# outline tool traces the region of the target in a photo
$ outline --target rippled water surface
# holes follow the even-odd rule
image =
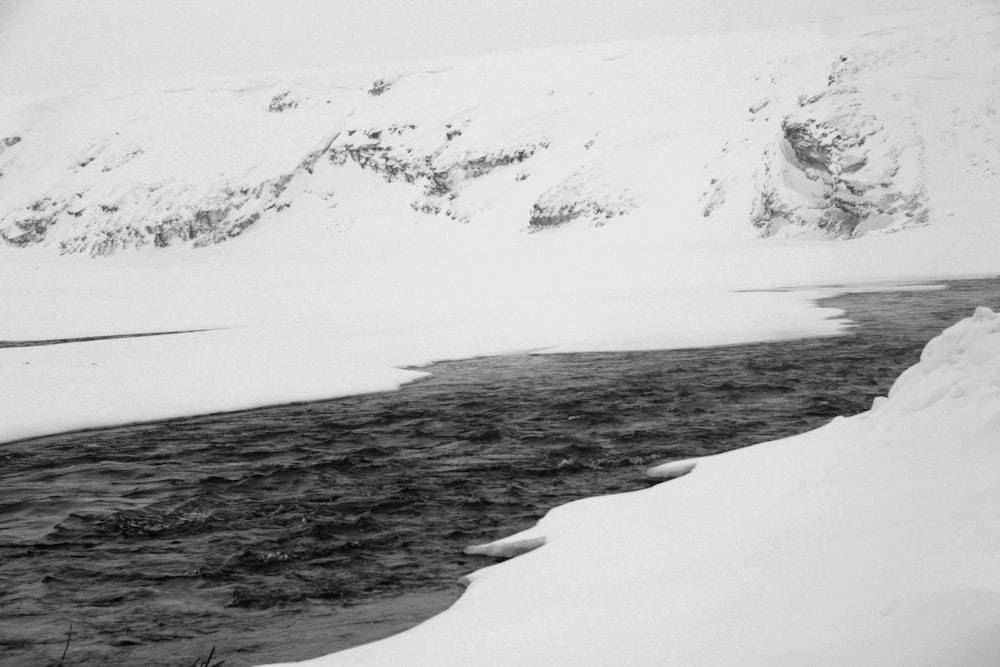
[[[915,363],[925,342],[979,305],[996,305],[1000,280],[950,282],[945,290],[843,295],[824,304],[844,309],[859,325],[847,335],[833,338],[681,351],[502,357],[436,364],[432,377],[390,393],[50,437],[0,446],[0,665],[58,664],[71,622],[74,629],[64,665],[190,665],[214,646],[227,667],[313,657],[396,632],[446,607],[459,593],[456,578],[489,562],[462,554],[462,548],[528,527],[551,507],[585,496],[639,489],[648,484],[641,473],[651,463],[724,451],[803,431],[868,408],[903,369]]]

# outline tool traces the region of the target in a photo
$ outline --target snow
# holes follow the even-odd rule
[[[437,360],[489,354],[687,347],[836,334],[846,326],[834,311],[814,307],[823,285],[847,286],[995,274],[1000,228],[991,223],[997,182],[996,12],[990,4],[830,22],[398,65],[360,66],[176,85],[120,94],[71,95],[0,113],[0,230],[12,247],[0,244],[0,341],[40,340],[178,331],[198,333],[0,350],[1,441],[74,429],[325,398],[398,386],[421,375],[409,368]],[[757,202],[773,185],[775,149],[783,140],[782,121],[808,112],[822,136],[857,126],[845,120],[860,103],[870,153],[844,139],[869,165],[857,173],[876,183],[860,211],[896,210],[886,227],[874,213],[850,243],[832,241],[813,215],[767,240],[749,222]],[[920,193],[911,219],[889,200]],[[840,182],[808,189],[846,194]],[[838,152],[830,174],[843,172],[846,159]],[[800,105],[825,90],[820,102]]]
[[[251,272],[239,266],[193,264],[180,259],[175,266],[131,266],[116,260],[70,264],[76,290],[65,289],[66,274],[43,267],[30,291],[21,290],[22,281],[0,282],[6,313],[22,313],[31,317],[5,318],[9,338],[47,339],[128,332],[188,331],[192,333],[0,349],[0,378],[6,398],[0,432],[8,440],[74,429],[332,397],[393,388],[423,375],[422,371],[401,369],[444,359],[533,350],[641,349],[696,346],[839,332],[844,322],[827,318],[839,311],[815,308],[808,300],[814,292],[730,293],[712,290],[635,292],[628,282],[635,274],[605,275],[568,261],[516,258],[505,252],[488,261],[473,255],[443,257],[431,276],[420,272],[421,260],[404,258],[371,266],[362,259],[339,258],[334,271],[316,263]],[[569,276],[576,284],[538,285],[538,278],[551,275]],[[0,276],[12,269],[9,263],[0,268]]]
[[[647,475],[654,478],[668,480],[688,474],[696,467],[698,461],[673,461],[653,467],[647,470]]]
[[[685,475],[642,491],[577,501],[551,510],[535,527],[472,551],[491,554],[525,553],[469,575],[468,590],[450,610],[398,636],[298,665],[505,665],[509,664],[640,665],[991,665],[1000,661],[1000,577],[995,566],[1000,556],[1000,530],[991,510],[1000,499],[1000,316],[982,307],[928,344],[919,364],[904,373],[872,410],[802,435],[702,459]]]
[[[396,65],[349,67],[196,82],[116,94],[68,95],[0,113],[0,342],[156,333],[160,335],[0,349],[0,442],[71,430],[392,389],[422,376],[421,367],[435,360],[508,353],[678,348],[839,334],[849,322],[815,300],[837,292],[1000,273],[1000,227],[996,224],[1000,123],[1000,15],[990,3],[757,29]],[[555,509],[534,528],[469,552],[518,557],[469,575],[469,589],[451,610],[398,637],[318,660],[312,664],[986,665],[1000,663],[1000,530],[988,509],[999,503],[1000,318],[982,309],[929,344],[922,359],[869,412],[796,437],[697,461],[671,462],[649,473],[669,480],[643,492],[580,501]]]

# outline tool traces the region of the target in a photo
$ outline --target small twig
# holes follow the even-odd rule
[[[212,661],[216,647],[213,646],[207,659],[203,663],[200,658],[196,658],[195,662],[193,663],[191,667],[211,667]],[[219,663],[220,666],[224,663]]]
[[[57,667],[62,667],[63,663],[69,648],[72,635],[72,623],[70,623],[69,629],[67,635],[66,646],[65,644],[64,650]]]

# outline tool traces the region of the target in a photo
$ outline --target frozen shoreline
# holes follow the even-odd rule
[[[110,649],[125,616],[139,640],[151,629],[145,620],[206,634],[184,655],[207,654],[213,643],[227,660],[254,654],[256,662],[311,658],[355,645],[331,638],[324,651],[322,625],[296,625],[300,637],[267,632],[296,618],[311,594],[322,607],[333,581],[345,583],[351,605],[372,585],[407,588],[418,580],[449,584],[486,563],[480,557],[460,555],[463,548],[529,527],[551,508],[579,498],[644,488],[643,468],[663,460],[706,455],[813,429],[837,415],[863,412],[919,354],[928,338],[984,301],[993,302],[998,280],[950,282],[946,290],[844,295],[824,304],[842,309],[859,325],[841,337],[674,351],[509,356],[450,362],[426,369],[433,376],[398,391],[325,402],[64,435],[4,446],[11,463],[3,484],[10,498],[26,498],[6,518],[26,517],[41,543],[60,542],[57,552],[44,549],[5,565],[14,592],[71,562],[75,568],[61,577],[60,591],[78,590],[70,607],[48,598],[48,632],[37,621],[14,635],[44,641],[59,634],[62,619],[80,620],[74,656],[89,643],[96,663],[107,649],[130,664],[143,655],[173,655],[159,639],[145,649]],[[123,604],[102,607],[101,620],[83,621],[90,599],[114,597],[109,587],[140,590],[196,563],[207,563],[209,572],[222,561],[233,581],[184,579],[139,609]],[[219,606],[231,595],[241,605],[276,604],[271,625],[265,612],[250,612],[274,649],[251,651],[240,638],[243,611]],[[351,559],[326,572],[314,569],[310,558],[344,542],[357,539]],[[206,615],[193,621],[184,610],[207,602]],[[344,511],[369,515],[363,527],[354,527]],[[284,554],[293,559],[258,570],[260,563]],[[354,616],[348,611],[332,624],[341,626]],[[398,578],[400,562],[414,579]],[[25,534],[8,522],[8,536]],[[116,471],[109,485],[104,471]]]
[[[874,660],[880,665],[993,664],[1000,656],[995,630],[1000,626],[1000,583],[995,570],[1000,538],[989,510],[998,500],[996,440],[1000,423],[1000,316],[983,307],[927,344],[920,363],[901,375],[886,398],[876,400],[872,410],[805,434],[697,460],[690,473],[643,491],[581,500],[552,510],[537,526],[491,544],[498,553],[528,542],[542,547],[470,575],[468,591],[448,611],[397,637],[296,665],[511,664],[572,664],[809,665],[857,664]]]
[[[804,286],[930,280],[1000,271],[997,227],[1000,12],[987,3],[745,31],[678,36],[667,41],[604,45],[370,69],[352,68],[153,89],[122,96],[71,95],[0,113],[0,340],[25,340],[195,329],[196,333],[0,349],[0,442],[80,429],[388,390],[419,376],[423,363],[525,350],[568,351],[677,348],[837,334],[847,323],[814,302],[829,291]],[[314,661],[314,665],[631,664],[933,667],[1000,664],[1000,536],[992,509],[1000,504],[1000,318],[983,308],[929,343],[922,358],[870,412],[801,435],[702,460],[687,474],[642,492],[582,500],[553,510],[538,526],[484,548],[545,545],[471,576],[469,590],[449,611],[400,636]]]
[[[280,347],[275,348],[281,368],[274,366],[260,371],[268,377],[267,393],[241,392],[235,387],[225,385],[244,358],[240,357],[208,371],[220,351],[235,344],[233,332],[191,331],[172,333],[127,334],[48,344],[0,347],[0,364],[5,356],[15,356],[39,384],[37,391],[49,398],[39,405],[45,414],[30,411],[26,405],[14,410],[0,430],[0,443],[56,434],[177,418],[328,399],[396,389],[425,375],[421,368],[446,359],[436,358],[407,361],[375,373],[370,367],[354,366],[353,376],[347,385],[321,378],[316,368],[289,367]],[[792,333],[767,328],[737,332],[716,332],[714,343],[698,344],[681,339],[662,348],[626,347],[607,349],[568,345],[534,349],[534,354],[585,351],[626,351],[630,349],[680,349],[838,335],[846,324],[837,311],[817,305],[816,300],[851,291],[896,291],[901,286],[890,284],[803,290],[805,307],[816,312],[808,329],[797,321]],[[134,394],[131,387],[115,387],[113,380],[136,374],[149,359],[157,359],[155,372],[162,378],[161,394],[157,400],[155,387]],[[198,393],[178,397],[176,383],[195,383],[195,377],[203,373]],[[337,364],[326,369],[331,377],[339,378],[348,364],[339,358]],[[96,369],[74,383],[72,368],[87,368],[86,363]],[[496,356],[509,350],[487,351],[451,359]],[[28,383],[20,383],[20,399],[29,405],[37,398],[24,391]],[[902,289],[935,289],[933,282],[922,285],[910,285]],[[181,358],[189,365],[179,372],[173,360]],[[111,374],[95,382],[98,367]],[[283,387],[274,386],[284,374],[288,379]],[[771,294],[797,294],[796,290],[779,290]],[[299,342],[290,334],[289,348]],[[303,380],[309,377],[316,378],[310,387]],[[244,340],[237,344],[247,348],[253,344]],[[53,394],[65,396],[60,401]]]
[[[631,345],[600,338],[605,323],[588,316],[587,325],[595,328],[589,337],[565,331],[576,322],[568,317],[559,323],[562,345],[528,332],[506,332],[506,340],[463,350],[443,333],[434,340],[424,334],[409,342],[402,335],[364,340],[318,329],[304,340],[298,326],[236,327],[168,334],[109,335],[92,340],[61,342],[56,345],[0,347],[0,365],[13,370],[0,379],[0,386],[7,379],[9,400],[0,430],[0,443],[68,432],[334,398],[396,389],[425,375],[421,368],[437,361],[499,355],[521,350],[543,353],[705,347],[837,335],[847,326],[838,311],[820,306],[815,301],[843,292],[899,290],[897,283],[848,286],[714,294],[699,304],[683,298],[670,313],[674,320],[663,332],[638,333]],[[715,311],[727,313],[719,320],[701,317],[701,309],[711,309],[716,298]],[[935,289],[933,281],[904,289]],[[746,312],[748,316],[730,321],[733,312]],[[346,338],[352,349],[342,349]]]

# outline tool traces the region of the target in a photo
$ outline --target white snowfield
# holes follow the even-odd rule
[[[120,95],[66,96],[0,114],[0,342],[183,331],[194,333],[0,350],[0,441],[62,431],[390,389],[421,374],[401,368],[443,359],[512,352],[668,348],[835,334],[844,326],[835,312],[814,307],[817,290],[775,292],[776,288],[875,283],[992,274],[1000,271],[1000,225],[996,224],[1000,127],[999,20],[995,3],[754,30],[373,68],[358,67],[164,87]]]
[[[0,349],[0,442],[71,430],[391,389],[422,374],[412,368],[434,360],[527,351],[620,350],[702,346],[839,333],[846,322],[814,302],[831,289],[1000,273],[1000,13],[994,2],[879,15],[872,8],[899,4],[884,0],[850,20],[403,65],[347,68],[172,86],[115,95],[66,96],[0,112],[0,342],[158,333],[163,335]],[[1000,447],[1000,318],[985,309],[939,336],[873,411],[797,437],[650,472],[668,481],[642,492],[579,501],[552,511],[537,527],[475,551],[520,556],[470,575],[470,588],[450,610],[400,636],[317,660],[312,665],[386,665],[988,666],[1000,659]]]
[[[1000,664],[1000,526],[994,510],[1000,503],[1000,316],[982,307],[927,344],[919,363],[898,377],[887,398],[877,398],[871,410],[801,435],[697,460],[687,474],[642,491],[575,501],[550,511],[535,527],[487,546],[497,553],[536,549],[470,575],[468,589],[451,609],[407,632],[385,640],[300,664],[313,667],[354,666],[630,665],[841,667],[847,665],[890,667],[988,666]]]

